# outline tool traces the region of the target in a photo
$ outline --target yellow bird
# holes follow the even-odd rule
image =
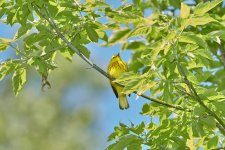
[[[108,74],[116,79],[120,77],[121,74],[128,71],[127,65],[120,57],[119,53],[117,54],[112,56],[112,57],[109,63],[108,68]],[[110,82],[111,86],[117,98],[119,98],[119,108],[123,110],[123,109],[127,109],[129,108],[129,104],[127,100],[126,96],[123,92],[122,94],[123,88],[123,87],[111,81]]]

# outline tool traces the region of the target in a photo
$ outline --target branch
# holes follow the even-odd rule
[[[225,125],[223,121],[218,117],[216,113],[206,106],[197,93],[194,87],[190,81],[188,79],[178,59],[178,67],[180,71],[182,76],[183,76],[185,82],[189,89],[193,94],[195,97],[195,98],[200,105],[205,108],[206,112],[215,118],[218,122],[220,126],[220,128],[222,127],[223,129],[221,130],[224,131],[225,129]],[[221,133],[225,134],[223,132]]]
[[[179,110],[190,112],[192,112],[192,110],[187,108],[182,108],[184,107],[174,105],[167,103],[164,102],[156,98],[151,97],[144,94],[140,94],[142,95],[139,95],[140,96],[144,98],[152,101],[165,106]],[[134,93],[138,95],[137,93],[138,92],[134,92]]]
[[[225,128],[222,127],[224,126],[222,126],[218,123],[216,123],[217,128],[218,128],[223,135],[225,135]]]
[[[98,66],[92,62],[86,57],[77,49],[69,42],[61,32],[54,21],[54,20],[50,13],[46,7],[46,5],[44,8],[47,14],[47,16],[41,11],[39,10],[38,6],[34,4],[35,9],[38,13],[39,14],[44,18],[45,18],[48,23],[53,27],[57,34],[59,38],[60,38],[65,42],[68,47],[74,51],[79,56],[88,64],[97,71],[103,75],[110,80],[114,80],[114,78],[109,75],[102,69]],[[142,94],[138,96],[140,96],[151,101],[159,104],[165,106],[179,110],[184,111],[191,112],[192,110],[171,104],[165,103],[165,102],[160,100],[156,98],[151,97],[143,94]],[[136,94],[137,94],[137,92],[133,92]],[[122,86],[124,85],[119,85]]]
[[[221,44],[220,43],[219,48],[221,55],[222,62],[224,66],[225,69],[225,50],[223,45]]]

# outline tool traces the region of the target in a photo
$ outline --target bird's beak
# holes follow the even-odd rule
[[[120,56],[119,52],[117,55],[118,56]]]

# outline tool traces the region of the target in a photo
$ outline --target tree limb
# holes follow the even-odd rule
[[[223,131],[225,130],[225,125],[223,121],[218,117],[216,113],[206,106],[204,102],[201,99],[197,93],[194,87],[190,81],[188,79],[178,59],[178,67],[180,71],[182,76],[183,76],[185,82],[189,89],[193,94],[194,95],[196,100],[201,106],[205,108],[206,112],[212,116],[216,119],[220,126],[219,126],[222,130]],[[224,134],[225,136],[224,132],[222,132]],[[217,126],[218,128],[218,125]]]
[[[57,34],[59,38],[60,38],[65,42],[68,47],[74,51],[79,56],[88,64],[97,71],[103,75],[110,80],[114,80],[114,78],[113,78],[107,73],[97,65],[92,62],[86,57],[77,49],[69,42],[61,32],[60,30],[54,21],[54,20],[50,13],[46,7],[46,5],[44,8],[46,12],[47,16],[41,11],[39,10],[38,6],[34,4],[35,9],[37,12],[39,14],[53,27]],[[142,94],[138,96],[140,96],[151,101],[159,104],[165,106],[179,110],[189,112],[193,111],[189,109],[188,108],[184,108],[180,106],[172,105],[174,104],[169,104],[156,98],[151,97],[144,94]],[[137,94],[137,92],[133,92],[136,94]],[[123,86],[122,84],[121,86]]]

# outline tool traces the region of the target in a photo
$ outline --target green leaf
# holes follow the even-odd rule
[[[97,43],[98,41],[98,37],[99,39],[97,32],[90,26],[85,26],[85,29],[89,38],[90,38],[90,40]]]
[[[128,150],[141,150],[140,147],[141,149],[141,145],[143,141],[144,140],[139,137],[134,135],[126,135],[124,136],[118,139],[120,140],[116,141],[116,143],[111,146],[110,145],[107,149],[106,147],[106,150],[125,150],[123,149],[128,148]]]
[[[204,48],[208,49],[208,46],[206,41],[202,39],[203,38],[198,35],[191,33],[188,32],[183,34],[179,37],[179,42],[189,43],[198,45]]]
[[[107,42],[108,42],[108,38],[107,34],[103,31],[98,29],[97,31],[96,29],[97,35],[98,33],[99,38]]]
[[[109,40],[108,45],[118,44],[120,42],[126,40],[129,35],[131,31],[131,29],[127,28],[125,29],[123,29],[116,32],[112,34],[112,35]]]
[[[120,126],[117,126],[114,128],[115,132],[114,132],[108,137],[108,141],[110,141],[125,135],[129,134],[129,131],[127,126],[121,123],[120,122]]]
[[[0,52],[1,52],[7,49],[8,48],[8,44],[0,44]]]
[[[181,3],[181,7],[180,14],[181,18],[183,18],[184,19],[189,17],[190,13],[190,7],[187,5],[183,3]]]
[[[144,54],[142,54],[141,58],[144,63],[142,64],[149,65],[151,64],[147,64],[147,63],[155,61],[157,57],[161,50],[162,50],[168,45],[170,45],[169,42],[168,42],[165,40],[161,41],[154,42],[151,46],[148,47],[152,50],[151,51],[147,50],[146,49]]]
[[[23,25],[20,27],[15,35],[14,39],[17,39],[24,35],[29,31],[30,31],[31,27],[32,29],[32,24],[28,23],[25,25]]]
[[[146,35],[150,33],[151,31],[151,27],[149,26],[140,26],[138,27],[131,32],[129,36],[130,37],[138,36],[142,35]]]
[[[49,4],[48,7],[49,12],[50,12],[53,17],[57,15],[58,11],[59,11],[56,3],[52,1],[51,2],[52,5]],[[32,7],[31,6],[31,8],[32,8]]]
[[[211,137],[207,143],[207,148],[209,149],[213,149],[218,147],[218,144],[219,140],[218,136],[214,136],[212,139]]]
[[[204,108],[199,105],[195,106],[193,111],[193,115],[197,117],[201,117],[202,116],[206,113]]]
[[[18,23],[19,23],[23,26],[26,26],[27,22],[28,24],[27,19],[30,18],[32,15],[33,17],[32,11],[29,10],[29,6],[30,4],[23,3],[23,4],[18,10],[18,14],[17,12],[16,16]]]
[[[16,0],[17,5],[19,5],[19,7],[22,7],[23,2],[21,1],[23,0]]]
[[[0,39],[0,43],[9,43],[15,41],[13,39],[1,38]]]
[[[144,104],[142,108],[142,110],[141,114],[144,115],[148,115],[150,108],[149,104]]]
[[[128,82],[126,85],[123,90],[123,93],[128,94],[132,93],[133,92],[138,90],[145,82],[145,80],[144,79],[140,79],[136,78],[138,79],[134,79]]]
[[[121,13],[115,12],[107,12],[106,15],[111,19],[117,22],[125,23],[129,24],[132,23],[138,23],[144,21],[144,19],[142,17],[131,12],[125,11],[127,12],[121,11],[119,12]]]
[[[207,49],[199,49],[193,53],[198,54],[198,56],[206,58],[210,60],[214,61],[213,56],[212,58],[212,53],[209,53],[211,52]]]
[[[1,80],[6,76],[11,73],[15,70],[17,69],[17,68],[20,64],[18,62],[10,60],[7,61],[2,63],[1,62],[0,69],[0,80]]]
[[[125,49],[138,49],[145,48],[145,44],[141,42],[137,41],[133,41],[135,42],[131,42],[129,45],[125,46]]]
[[[211,2],[208,1],[208,2],[198,4],[194,10],[194,14],[197,15],[203,15],[215,7],[219,4],[223,2],[223,0],[214,0]]]
[[[82,54],[88,58],[90,57],[90,52],[85,46],[81,45],[76,45],[76,47]]]
[[[218,102],[216,101],[211,103],[214,105],[215,110],[223,114],[225,114],[225,102],[224,101],[222,102]]]
[[[148,90],[153,87],[155,87],[156,83],[155,81],[148,81],[150,82],[143,83],[141,87],[139,89],[137,93],[139,94],[137,95],[140,95],[147,91]]]
[[[26,81],[26,70],[23,68],[19,68],[21,69],[16,70],[12,78],[13,85],[13,89],[16,96],[18,95]]]
[[[0,0],[0,6],[6,2],[6,0]]]
[[[34,66],[37,71],[42,75],[46,75],[47,76],[49,70],[52,70],[56,68],[55,64],[50,60],[45,60],[41,57],[31,57],[33,58],[29,59],[28,64]]]
[[[4,9],[0,9],[0,18],[2,18],[2,17],[6,12],[8,10]],[[0,23],[4,21],[2,20],[0,20]],[[1,1],[2,0],[0,0],[0,1]],[[1,5],[0,4],[0,6],[1,6]]]
[[[119,79],[114,80],[114,82],[120,82],[129,81],[136,78],[140,75],[139,73],[131,72],[126,72],[122,74]]]
[[[221,40],[225,41],[225,31],[223,30],[218,30],[210,32],[207,36],[210,38],[214,38],[219,37]],[[215,39],[214,41],[216,41]]]
[[[130,132],[131,131],[136,134],[140,134],[144,131],[145,127],[145,126],[144,122],[140,122],[142,123],[140,124],[135,127],[130,128]]]
[[[72,50],[70,49],[62,48],[64,49],[60,49],[60,53],[68,60],[71,62],[74,54],[76,53]]]
[[[195,120],[192,121],[192,126],[193,136],[198,137],[203,137],[205,134],[205,130],[204,132],[202,124],[199,123],[199,121]]]
[[[211,130],[216,128],[216,122],[215,118],[211,116],[206,116],[208,117],[204,117],[200,120],[203,125],[205,125],[208,129],[212,129]]]
[[[8,13],[7,18],[7,24],[10,24],[12,26],[15,22],[17,11],[15,9],[11,9],[10,13]]]
[[[218,21],[208,15],[204,15],[206,16],[195,17],[188,19],[187,24],[188,25],[190,25],[196,27],[198,25],[205,25],[211,22],[216,22]]]

